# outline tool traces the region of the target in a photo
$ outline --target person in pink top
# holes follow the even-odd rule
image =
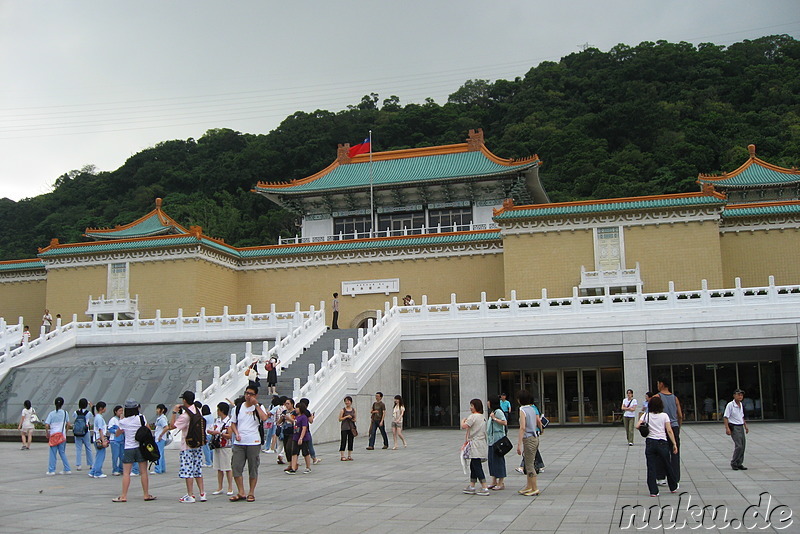
[[[182,404],[176,404],[172,412],[172,420],[169,427],[182,430],[179,477],[185,480],[187,492],[179,501],[183,503],[195,503],[194,485],[195,481],[199,492],[199,500],[202,502],[208,500],[204,488],[202,472],[203,458],[203,452],[202,447],[190,448],[186,442],[186,438],[190,423],[190,413],[199,415],[199,409],[194,405],[195,395],[192,391],[185,391],[181,396]]]

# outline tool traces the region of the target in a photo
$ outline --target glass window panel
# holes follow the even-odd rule
[[[721,363],[716,365],[717,392],[718,398],[718,412],[723,413],[726,405],[732,398],[733,391],[738,387],[736,363]]]
[[[582,402],[583,416],[583,423],[594,423],[598,422],[598,410],[597,408],[598,390],[597,369],[582,370],[582,390],[583,398]]]
[[[601,416],[604,423],[610,423],[614,421],[614,412],[618,413],[617,420],[621,419],[621,402],[624,397],[624,388],[621,368],[603,368],[601,371],[601,392],[602,398],[601,402],[602,408]],[[634,397],[641,400],[639,404],[644,400],[644,392],[634,392]]]
[[[579,378],[577,370],[563,370],[563,392],[564,396],[563,405],[565,412],[565,422],[570,423],[580,423],[580,395],[578,383]]]
[[[782,391],[781,368],[780,362],[774,361],[760,363],[761,393],[761,398],[759,402],[757,399],[755,408],[756,414],[763,413],[763,419],[784,419]]]
[[[672,384],[672,380],[671,365],[655,365],[651,367],[650,384],[650,393],[657,393],[657,381],[661,378],[667,378]]]
[[[512,404],[512,409],[509,422],[515,424],[517,419],[516,393],[520,390],[520,379],[521,373],[518,371],[502,371],[500,374],[500,393],[507,393],[507,399]]]
[[[759,364],[756,362],[743,362],[738,364],[739,387],[745,391],[742,403],[746,419],[760,419],[761,415],[756,416],[756,404],[755,400],[761,398],[759,383]]]
[[[378,216],[378,228],[379,232],[384,232],[388,230],[395,234],[401,234],[405,229],[410,234],[416,234],[421,233],[421,228],[424,226],[425,220],[424,212],[415,212],[411,213],[400,213],[382,214]]]
[[[467,230],[473,221],[472,209],[468,206],[463,208],[445,209],[435,209],[429,211],[429,226],[435,228],[441,225],[443,231],[460,231]]]
[[[460,400],[459,398],[460,394],[459,377],[457,372],[450,373],[451,381],[451,400],[448,408],[449,416],[450,426],[457,427],[460,425],[460,409],[459,404]]]
[[[366,215],[362,216],[357,216],[334,218],[334,234],[338,236],[341,234],[343,239],[351,239],[364,236],[369,234],[371,228],[370,215]]]
[[[681,404],[684,421],[696,421],[696,415],[693,376],[693,372],[692,365],[681,364],[672,366],[672,372],[673,380],[671,390],[678,398]]]
[[[694,364],[695,390],[695,405],[697,408],[697,420],[706,421],[720,420],[721,416],[717,409],[715,379],[715,364]]]
[[[558,372],[554,370],[542,372],[543,391],[542,406],[542,412],[552,423],[556,424],[561,422],[560,418],[558,402]]]

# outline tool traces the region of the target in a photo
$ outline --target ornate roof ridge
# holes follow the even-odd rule
[[[718,182],[732,178],[737,176],[753,165],[757,165],[774,172],[792,175],[800,175],[800,171],[796,167],[791,169],[778,166],[765,161],[759,158],[755,154],[756,146],[753,144],[748,145],[749,157],[745,162],[736,169],[730,172],[723,172],[720,174],[698,174],[697,183],[710,182]]]
[[[155,198],[155,209],[130,223],[123,225],[118,225],[113,228],[91,228],[87,227],[83,235],[86,237],[92,237],[100,239],[114,239],[113,233],[119,232],[133,228],[143,223],[151,218],[155,215],[163,226],[167,227],[171,226],[183,233],[187,234],[191,232],[178,223],[168,215],[162,211],[161,207],[163,202],[161,198]]]
[[[289,188],[310,183],[332,172],[341,165],[347,165],[360,164],[407,159],[421,157],[449,155],[473,152],[480,152],[489,160],[498,165],[510,167],[537,162],[541,163],[538,154],[525,158],[518,159],[502,158],[494,154],[484,145],[483,129],[469,130],[469,137],[465,143],[454,144],[376,152],[359,154],[351,158],[347,155],[350,145],[346,144],[339,145],[337,159],[325,168],[307,177],[284,182],[271,182],[259,181],[251,192],[258,192],[257,188]]]
[[[6,260],[0,260],[0,265],[25,264],[23,263],[41,263],[41,260],[37,258],[31,258],[29,259]]]
[[[767,201],[755,203],[750,203],[734,204],[726,206],[724,210],[728,211],[740,209],[763,208],[785,206],[793,206],[795,205],[800,206],[800,200],[783,200],[781,201]]]

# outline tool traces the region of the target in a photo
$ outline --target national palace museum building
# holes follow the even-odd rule
[[[613,295],[675,291],[698,290],[703,282],[711,289],[742,287],[785,286],[800,284],[800,172],[761,161],[752,144],[748,160],[723,175],[698,175],[698,192],[556,203],[551,203],[539,180],[539,156],[518,160],[500,159],[486,148],[482,130],[473,130],[465,143],[348,156],[349,145],[340,145],[336,160],[316,174],[289,182],[259,182],[252,190],[301,217],[301,234],[273,245],[239,248],[204,233],[201,227],[185,227],[168,216],[169,206],[157,199],[154,210],[131,223],[114,228],[86,229],[84,242],[64,244],[54,240],[31,259],[0,262],[0,315],[13,324],[21,315],[36,336],[45,307],[65,320],[138,314],[145,317],[197,314],[204,307],[206,314],[243,313],[249,304],[254,312],[293,310],[298,301],[303,309],[325,302],[329,321],[332,292],[340,293],[340,328],[361,328],[390,300],[410,294],[418,304],[449,303],[454,293],[458,302],[495,301],[539,298],[545,288],[549,297]],[[750,419],[798,419],[798,344],[790,340],[783,344],[706,346],[691,350],[648,351],[636,372],[644,375],[651,390],[657,377],[667,376],[683,402],[686,421],[715,420],[736,386],[746,390],[745,408]],[[540,349],[485,358],[486,392],[513,392],[530,387],[550,418],[558,424],[612,423],[628,385],[622,353],[567,354]],[[402,392],[409,400],[412,426],[458,426],[460,378],[456,358],[402,359]]]

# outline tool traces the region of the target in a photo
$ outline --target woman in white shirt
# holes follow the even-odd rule
[[[649,430],[646,440],[645,454],[647,465],[647,482],[651,497],[658,497],[659,488],[656,482],[656,474],[660,467],[666,475],[670,491],[674,494],[679,487],[669,458],[670,446],[674,454],[677,454],[677,448],[669,417],[663,410],[663,403],[661,397],[655,396],[648,401],[648,412],[641,416],[636,425],[637,430],[643,423],[647,423]]]
[[[123,417],[118,423],[119,428],[116,432],[117,437],[124,434],[124,447],[122,459],[123,467],[122,494],[111,501],[116,503],[127,502],[127,494],[129,487],[133,463],[137,463],[139,467],[141,484],[145,501],[152,501],[157,498],[148,493],[149,481],[147,466],[147,462],[141,452],[138,443],[135,438],[136,433],[140,427],[147,424],[144,416],[139,414],[139,405],[134,399],[128,399],[125,403]]]
[[[214,469],[217,470],[218,480],[218,487],[216,491],[212,492],[212,495],[220,495],[223,491],[223,479],[227,476],[227,495],[233,495],[233,484],[231,460],[231,447],[232,443],[229,412],[230,414],[230,405],[226,402],[220,402],[217,406],[217,417],[207,433],[213,437],[220,436],[220,447],[214,449],[213,462]]]
[[[20,450],[30,450],[30,446],[32,439],[32,433],[34,429],[33,418],[35,411],[32,407],[30,400],[25,400],[18,427],[21,433],[22,446]]]
[[[628,389],[626,393],[626,397],[622,402],[621,408],[623,412],[623,419],[628,445],[632,447],[634,438],[634,430],[637,405],[637,400],[633,396],[633,389]]]
[[[399,437],[403,444],[404,449],[407,445],[407,444],[402,432],[403,421],[405,409],[401,395],[395,395],[392,413],[392,421],[391,425],[393,437],[393,450],[397,450],[397,439]]]

